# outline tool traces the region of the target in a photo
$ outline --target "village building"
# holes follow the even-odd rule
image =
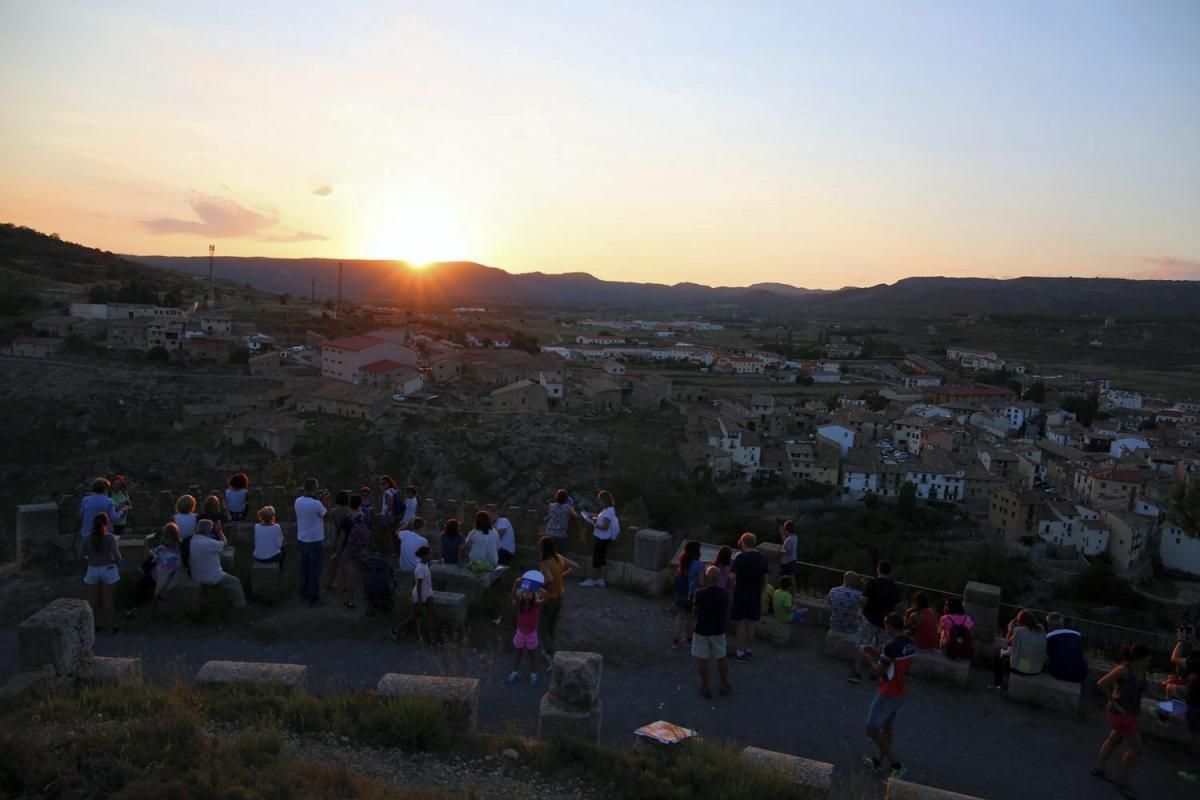
[[[371,421],[381,418],[389,408],[391,391],[356,385],[337,379],[325,379],[307,392],[297,397],[297,408],[304,412],[315,412]]]
[[[10,347],[10,351],[13,356],[32,358],[46,358],[63,353],[65,349],[65,339],[54,337],[16,337]]]
[[[513,411],[528,411],[543,412],[548,410],[548,400],[545,390],[541,385],[527,379],[521,379],[493,391],[490,396],[492,408],[496,410]]]
[[[414,367],[418,361],[416,352],[401,344],[371,336],[360,335],[326,341],[320,346],[321,354],[321,375],[326,378],[352,383],[357,379],[361,366],[383,360],[387,360]]]

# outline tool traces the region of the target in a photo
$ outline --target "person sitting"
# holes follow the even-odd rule
[[[927,595],[922,591],[916,591],[911,598],[911,604],[905,613],[905,630],[914,640],[918,649],[923,650],[933,650],[939,646],[939,632],[937,616],[931,607]]]
[[[828,593],[826,599],[829,609],[829,629],[834,632],[853,635],[857,633],[860,622],[859,612],[861,601],[860,578],[857,573],[849,571],[844,574],[843,585],[832,588]]]
[[[1188,658],[1200,658],[1200,643],[1194,626],[1188,623],[1182,623],[1176,627],[1176,642],[1170,655],[1171,673],[1163,683],[1163,690],[1164,696],[1169,698],[1173,696],[1173,687],[1185,685],[1189,673],[1188,666]]]
[[[496,530],[492,527],[490,514],[485,510],[478,510],[475,516],[475,527],[466,538],[464,549],[467,555],[468,567],[475,571],[486,571],[495,568],[498,564],[499,558],[498,553],[499,536]]]
[[[458,566],[462,562],[463,554],[464,540],[460,532],[458,519],[448,519],[444,522],[441,537],[441,560],[445,565]]]
[[[973,656],[973,647],[972,630],[975,622],[965,611],[962,599],[958,597],[951,597],[944,603],[944,613],[939,622],[940,636],[940,648],[947,657],[953,660],[971,660]]]
[[[783,575],[780,579],[780,587],[772,594],[772,613],[776,621],[786,624],[799,621],[802,617],[806,609],[796,608],[795,599],[794,578],[790,575]]]
[[[224,535],[223,522],[227,520],[221,504],[221,500],[216,494],[211,494],[204,498],[201,510],[196,521],[209,520],[213,523],[213,528],[215,532]]]
[[[1046,669],[1055,679],[1076,683],[1082,683],[1088,675],[1088,666],[1084,653],[1082,638],[1079,632],[1066,628],[1061,613],[1053,612],[1046,617]]]
[[[1006,686],[1009,673],[1013,672],[1028,676],[1041,674],[1046,658],[1046,635],[1033,610],[1023,609],[1010,624],[1007,640],[1008,646],[1000,651],[993,660],[995,682],[989,688],[999,690]]]
[[[211,519],[198,521],[195,535],[190,539],[190,569],[192,578],[198,583],[208,586],[217,586],[225,592],[234,608],[244,608],[246,604],[243,587],[239,579],[224,572],[221,565],[220,556],[227,543],[224,533],[214,530]]]
[[[243,472],[239,472],[229,478],[228,487],[225,491],[225,507],[228,512],[230,520],[236,522],[244,520],[247,516],[249,477]]]

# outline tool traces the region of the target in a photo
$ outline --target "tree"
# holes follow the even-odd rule
[[[1168,517],[1171,522],[1183,530],[1189,537],[1200,538],[1200,474],[1174,484],[1170,490]]]
[[[870,411],[877,412],[883,411],[888,406],[889,402],[886,398],[882,397],[878,392],[872,392],[863,395],[862,398]]]
[[[899,492],[897,508],[901,518],[907,521],[911,521],[915,520],[918,511],[917,502],[917,494],[915,485],[910,481],[906,481],[902,486]]]
[[[169,353],[163,346],[155,346],[147,352],[147,360],[165,362],[169,360]]]
[[[1044,382],[1040,381],[1035,381],[1028,389],[1025,394],[1025,399],[1035,403],[1045,403],[1046,388]]]
[[[1064,398],[1060,404],[1063,410],[1074,414],[1080,423],[1085,426],[1091,425],[1099,408],[1099,400],[1098,393],[1093,392],[1087,396],[1077,395],[1071,395]]]
[[[838,408],[840,403],[840,393],[835,392],[826,397],[826,404],[827,410],[832,412]]]

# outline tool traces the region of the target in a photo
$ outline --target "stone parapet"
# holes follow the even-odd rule
[[[478,730],[479,680],[474,678],[465,678],[388,673],[381,678],[377,686],[377,694],[381,697],[424,697],[434,699],[444,706],[447,716],[455,726],[467,733],[473,734]]]
[[[1081,708],[1083,687],[1082,683],[1074,683],[1058,680],[1047,673],[1029,676],[1014,672],[1009,675],[1008,687],[1006,696],[1009,700],[1039,707],[1062,714],[1079,715]]]
[[[834,768],[832,764],[754,747],[746,747],[741,751],[740,756],[742,760],[759,768],[782,775],[797,786],[806,790],[806,796],[814,799],[831,797]]]
[[[295,690],[302,690],[307,686],[307,666],[297,664],[258,662],[243,662],[214,660],[204,664],[195,676],[195,683],[212,685],[237,684],[276,685]]]

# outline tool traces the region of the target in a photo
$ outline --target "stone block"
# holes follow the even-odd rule
[[[39,695],[48,693],[54,690],[56,677],[54,669],[47,665],[40,669],[17,673],[11,677],[7,683],[0,687],[0,699],[17,698],[28,694]]]
[[[159,612],[169,617],[192,616],[198,616],[201,612],[203,593],[203,586],[193,580],[185,573],[181,573],[175,577],[167,590],[158,596],[157,605]]]
[[[468,602],[465,594],[454,592],[434,591],[432,599],[437,620],[442,624],[460,627],[466,624],[468,613]]]
[[[998,608],[1001,603],[1001,588],[997,586],[978,582],[970,581],[966,585],[963,595],[963,602],[985,607]]]
[[[443,705],[449,718],[458,728],[472,735],[477,731],[479,696],[479,679],[388,673],[381,678],[377,686],[377,694],[381,697],[425,697],[434,699]]]
[[[61,553],[59,548],[60,520],[59,506],[53,503],[18,505],[17,514],[16,533],[17,559],[19,566],[24,567],[39,563],[51,564],[61,562]],[[74,533],[78,536],[78,528]]]
[[[1182,716],[1170,716],[1165,726],[1157,722],[1159,710],[1157,699],[1144,697],[1142,701],[1142,714],[1139,721],[1139,728],[1144,736],[1185,745],[1190,747],[1192,739],[1187,727],[1186,718]]]
[[[1057,680],[1047,673],[1030,676],[1014,673],[1010,673],[1006,695],[1009,700],[1040,707],[1063,714],[1078,715],[1081,709],[1082,684]]]
[[[837,631],[831,629],[827,632],[823,648],[823,654],[830,657],[845,659],[853,659],[858,651],[856,640],[856,634]]]
[[[598,700],[592,708],[585,710],[568,709],[556,704],[547,693],[542,699],[539,706],[538,729],[537,734],[539,738],[580,738],[598,744],[600,740],[602,716],[602,703]]]
[[[634,565],[643,570],[659,571],[666,567],[671,556],[672,538],[668,532],[651,529],[641,529],[634,535],[634,554],[633,561]]]
[[[743,761],[765,770],[781,774],[806,791],[806,796],[813,799],[831,797],[834,766],[829,763],[811,760],[788,754],[752,747],[745,747],[741,752],[740,756]]]
[[[108,657],[92,657],[82,663],[77,673],[77,678],[88,683],[109,685],[116,684],[135,684],[140,685],[143,681],[143,674],[140,658]]]
[[[964,688],[968,686],[970,667],[970,662],[966,660],[954,660],[946,657],[942,652],[935,650],[918,650],[914,657],[910,670],[910,675],[922,679],[936,680]]]
[[[769,616],[760,619],[755,627],[755,634],[758,639],[769,641],[776,645],[785,646],[794,642],[798,636],[799,625],[794,624],[782,623]]]
[[[239,684],[277,685],[291,689],[304,689],[307,681],[307,666],[295,664],[260,662],[243,662],[214,660],[204,664],[195,676],[195,683],[214,685]]]
[[[616,562],[610,562],[610,574],[608,581],[651,597],[660,597],[672,591],[672,575],[669,569],[650,570],[642,568],[633,563]],[[619,572],[619,580],[613,577],[611,567],[612,563],[622,563]]]
[[[896,779],[888,779],[886,800],[982,800],[982,798],[939,789]]]
[[[578,651],[558,651],[554,656],[551,664],[549,687],[547,695],[553,703],[563,709],[575,711],[586,711],[596,706],[600,699],[600,684],[602,675],[603,657],[597,653]]]
[[[510,573],[508,567],[502,567],[483,574],[474,573],[464,567],[442,564],[430,564],[433,585],[436,590],[465,594],[470,605],[479,599],[495,584],[503,579],[508,579],[511,583]]]
[[[250,586],[251,595],[255,600],[267,604],[273,604],[281,598],[283,589],[283,578],[280,564],[253,562],[251,567]]]
[[[33,672],[48,664],[57,675],[73,675],[84,660],[91,657],[95,636],[93,612],[88,603],[81,599],[58,598],[19,624],[17,635],[17,672]]]

